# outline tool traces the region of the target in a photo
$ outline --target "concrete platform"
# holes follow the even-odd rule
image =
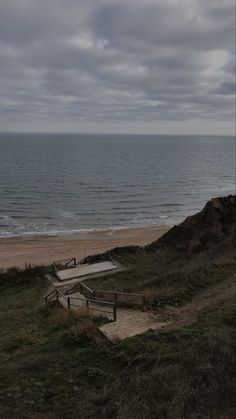
[[[57,276],[61,281],[65,281],[76,278],[84,277],[88,275],[98,274],[103,273],[107,273],[107,271],[114,271],[120,269],[115,264],[110,261],[104,261],[106,262],[101,262],[92,264],[88,264],[80,265],[77,267],[58,271]]]

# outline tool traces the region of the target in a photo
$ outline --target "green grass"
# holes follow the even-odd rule
[[[42,296],[49,285],[42,277],[30,284],[24,279],[21,286],[17,280],[15,286],[5,287],[1,290],[0,301],[1,330],[0,345],[0,418],[43,418],[48,417],[53,418],[80,417],[78,412],[83,412],[83,417],[91,417],[94,403],[102,391],[114,368],[109,360],[110,357],[106,346],[98,344],[91,336],[95,330],[93,323],[87,318],[79,318],[71,312],[67,312],[53,303],[47,306],[42,306]]]
[[[126,270],[122,272],[93,279],[86,280],[85,283],[95,289],[100,289],[109,290],[113,289],[117,291],[134,292],[143,290],[145,286],[149,284],[157,274],[160,274],[166,271],[166,267],[171,259],[172,255],[170,255],[166,252],[161,252],[156,253],[152,252],[146,252],[144,249],[136,247],[126,248],[115,249],[112,253],[113,258],[126,268]]]
[[[177,306],[182,306],[191,301],[195,298],[202,295],[201,294],[226,280],[231,278],[233,280],[236,270],[236,264],[229,264],[222,266],[212,266],[207,269],[202,269],[191,274],[190,275],[181,277],[177,276],[177,281],[175,281],[169,285],[168,280],[165,287],[163,285],[159,292],[155,292],[155,288],[151,287],[149,293],[151,294],[150,305],[153,309],[157,309],[166,305]],[[149,292],[147,288],[146,293]]]
[[[78,318],[75,314],[65,311],[53,303],[46,306],[42,306],[42,297],[48,287],[41,270],[14,273],[12,277],[10,273],[0,275],[0,320],[1,324],[0,347],[0,417],[4,419],[92,419],[116,418],[121,419],[231,419],[236,417],[236,367],[235,350],[236,346],[235,333],[236,312],[234,303],[224,303],[208,309],[193,325],[167,331],[150,331],[111,346],[100,338],[92,321],[85,318]],[[204,282],[204,272],[200,274]]]
[[[165,250],[160,250],[156,252],[148,252],[143,249],[133,247],[130,251],[121,249],[114,250],[112,256],[128,269],[122,272],[84,281],[91,289],[95,289],[140,293],[144,293],[149,307],[154,309],[168,305],[180,306],[185,304],[208,289],[231,277],[236,271],[236,264],[232,262],[224,265],[216,265],[210,262],[206,263],[204,259],[199,257],[195,260],[194,258],[183,260],[183,255]]]

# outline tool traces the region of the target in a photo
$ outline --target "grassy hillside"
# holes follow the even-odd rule
[[[128,268],[124,272],[87,281],[92,288],[144,292],[147,298],[147,309],[154,309],[167,323],[165,329],[156,331],[150,330],[145,333],[112,345],[97,331],[96,322],[103,321],[80,317],[59,307],[55,303],[45,306],[42,300],[48,286],[44,277],[47,268],[37,268],[20,271],[13,269],[0,274],[0,418],[9,419],[102,419],[107,418],[126,419],[232,419],[236,417],[236,280],[235,248],[236,201],[233,196],[212,201],[198,214],[171,230],[158,241],[145,248],[135,247],[117,248],[103,255],[89,257],[95,261],[112,256]]]
[[[190,301],[192,297],[226,278],[236,272],[236,195],[222,198],[214,198],[206,204],[202,211],[195,215],[187,218],[184,222],[172,228],[158,240],[143,248],[136,246],[130,247],[116,248],[101,255],[89,257],[89,262],[108,258],[111,256],[125,266],[127,270],[118,274],[104,277],[103,279],[86,281],[93,288],[99,288],[130,292],[143,292],[151,306],[155,307],[158,299],[158,304],[182,304]]]
[[[24,272],[11,271],[0,275],[0,311],[1,325],[0,348],[0,417],[5,419],[20,418],[49,419],[80,418],[101,418],[112,417],[121,419],[146,418],[225,418],[235,418],[236,380],[235,336],[236,314],[234,297],[213,304],[200,314],[197,320],[188,325],[180,326],[164,331],[150,331],[111,346],[99,335],[93,322],[85,318],[79,318],[54,304],[47,306],[42,305],[42,298],[47,287],[41,270],[37,269],[31,272],[29,268]]]
[[[130,292],[141,292],[145,294],[148,306],[154,308],[164,304],[177,305],[181,305],[189,301],[198,294],[210,287],[232,276],[236,271],[236,264],[234,260],[221,264],[212,263],[203,259],[201,264],[193,258],[183,261],[183,258],[177,258],[175,251],[171,252],[167,250],[158,250],[155,252],[149,252],[145,249],[135,248],[125,248],[115,249],[111,252],[114,257],[128,269],[120,273],[88,280],[84,282],[93,289],[99,289]]]

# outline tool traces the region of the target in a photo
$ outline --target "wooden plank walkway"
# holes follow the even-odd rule
[[[84,277],[92,274],[107,273],[107,271],[113,272],[119,269],[115,264],[110,261],[104,261],[106,262],[102,262],[91,264],[83,264],[76,267],[57,271],[57,277],[62,281],[67,281],[71,279]]]
[[[157,315],[150,311],[144,312],[138,310],[117,308],[117,321],[100,326],[99,329],[110,341],[114,342],[139,334],[143,333],[148,330],[151,329],[155,330],[167,326],[168,322],[164,322],[159,319]]]

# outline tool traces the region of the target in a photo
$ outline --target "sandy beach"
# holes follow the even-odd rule
[[[88,255],[100,253],[118,246],[135,245],[143,246],[161,237],[170,227],[162,225],[160,226],[154,226],[119,229],[115,230],[110,229],[76,233],[72,234],[50,235],[27,235],[4,238],[0,238],[0,269],[5,269],[14,266],[23,267],[27,264],[36,265],[46,265],[50,264],[55,260],[67,258],[71,257],[82,258]]]

